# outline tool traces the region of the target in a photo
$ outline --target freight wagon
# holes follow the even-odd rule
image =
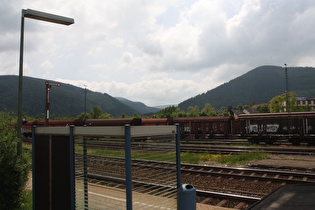
[[[234,117],[214,116],[209,117],[189,117],[177,118],[173,118],[173,122],[174,124],[178,123],[180,127],[181,133],[182,138],[196,139],[217,138],[228,138],[234,135],[237,135],[238,125],[237,121],[234,120]]]
[[[254,143],[266,142],[268,144],[272,144],[276,141],[282,139],[287,140],[293,144],[298,145],[303,142],[306,142],[310,145],[315,145],[315,112],[293,112],[291,113],[272,113],[250,114],[244,114],[237,117],[214,116],[204,117],[188,117],[166,118],[154,118],[150,119],[132,118],[102,119],[72,120],[50,120],[49,126],[67,126],[71,125],[80,126],[122,126],[126,124],[133,126],[149,126],[172,125],[179,124],[182,139],[207,139],[230,138],[245,138]],[[45,126],[44,121],[28,121],[23,126],[24,135],[30,135],[32,126]]]
[[[265,142],[268,144],[272,144],[276,141],[282,139],[287,140],[294,145],[298,145],[303,142],[307,142],[310,145],[314,145],[315,131],[315,112],[294,112],[290,113],[274,113],[248,114],[240,115],[238,119],[239,121],[239,126],[242,136],[247,138],[254,143]]]

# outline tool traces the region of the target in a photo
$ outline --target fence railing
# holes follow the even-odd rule
[[[149,209],[156,208],[177,209],[177,190],[181,184],[180,167],[178,126],[127,126],[81,127],[59,127],[33,128],[33,187],[41,180],[41,187],[35,187],[34,203],[40,203],[43,198],[52,205],[60,195],[70,194],[60,205],[68,205],[69,209]],[[63,176],[61,183],[57,183],[57,176]],[[40,172],[44,167],[46,171],[45,176]],[[48,193],[40,193],[48,189]],[[65,200],[71,200],[68,204]]]

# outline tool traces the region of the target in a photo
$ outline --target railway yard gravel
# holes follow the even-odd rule
[[[309,155],[305,156],[295,155],[269,155],[269,159],[265,159],[257,161],[250,162],[247,166],[256,167],[266,167],[283,169],[288,168],[288,169],[293,168],[297,169],[315,171],[315,156]]]
[[[269,159],[264,159],[262,160],[249,162],[245,164],[236,166],[234,167],[255,168],[274,170],[297,171],[308,173],[315,173],[315,157],[311,155],[307,156],[289,155],[269,155]],[[255,192],[260,193],[268,193],[272,192],[272,189],[275,189],[281,185],[280,183],[271,183],[266,185],[266,183],[258,181],[249,181],[241,180],[237,182],[229,179],[223,179],[219,177],[215,178],[216,177],[189,177],[190,175],[186,176],[182,176],[184,181],[193,180],[196,188],[200,188],[212,190],[217,189],[217,190],[226,188],[231,190],[246,191],[250,189]],[[217,163],[213,162],[205,162],[204,165],[221,166],[227,166],[225,165],[221,165]],[[210,203],[209,209],[221,209],[221,207],[213,206],[212,207]],[[201,182],[203,185],[198,186]],[[233,208],[232,206],[229,208]]]
[[[232,166],[235,167],[262,168],[272,170],[282,170],[299,171],[309,173],[315,173],[315,156],[309,155],[269,155],[267,159],[255,161],[248,162],[242,165],[236,165]],[[242,180],[236,182],[231,179],[225,179],[218,177],[197,177],[190,175],[183,175],[183,182],[187,181],[187,183],[195,180],[191,184],[195,185],[196,188],[200,188],[208,190],[230,189],[231,190],[246,191],[250,189],[259,193],[270,193],[272,188],[273,189],[277,188],[280,184],[271,183],[267,186],[259,181],[254,181],[254,182]],[[223,209],[230,209],[216,206],[199,204],[197,209],[201,210],[206,209],[212,210]],[[215,162],[204,162],[203,165],[218,166],[227,166],[225,165],[221,165]],[[31,182],[32,178],[30,172],[29,177],[29,181],[26,188],[30,190],[32,189]],[[233,208],[232,206],[229,208]]]
[[[311,171],[315,172],[315,156],[311,155],[306,155],[308,156],[302,155],[268,155],[268,157],[269,158],[256,161],[253,161],[242,164],[237,165],[233,165],[233,167],[246,167],[265,168],[285,169],[294,170]],[[215,166],[226,166],[228,165],[223,165],[216,162],[208,161],[209,162],[204,162],[200,164],[206,165]]]

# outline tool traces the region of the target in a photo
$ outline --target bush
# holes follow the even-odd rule
[[[19,209],[21,206],[23,198],[23,192],[25,185],[27,181],[28,174],[30,167],[27,157],[24,155],[21,157],[17,155],[17,145],[19,140],[17,137],[17,133],[12,125],[13,119],[9,114],[4,112],[0,112],[0,176],[0,209]]]

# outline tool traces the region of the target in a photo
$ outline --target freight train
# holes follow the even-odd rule
[[[235,117],[231,116],[227,117],[223,116],[197,117],[156,118],[149,119],[133,118],[100,119],[74,120],[50,120],[49,126],[67,126],[71,125],[80,126],[122,126],[129,123],[132,126],[149,126],[170,125],[179,124],[182,139],[194,139],[245,138],[254,143],[264,142],[268,144],[272,144],[278,140],[282,139],[290,142],[294,145],[298,145],[304,141],[310,145],[315,145],[315,112],[293,112],[291,113],[271,113],[249,114],[245,114]],[[23,126],[24,134],[29,136],[32,126],[45,126],[45,121],[26,121]]]

